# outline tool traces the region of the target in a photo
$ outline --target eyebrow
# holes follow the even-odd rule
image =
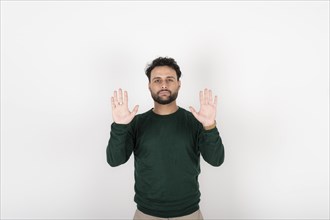
[[[157,77],[152,78],[152,80],[157,79],[161,79],[163,77],[155,76]],[[175,79],[175,77],[173,76],[168,76],[165,78],[171,78]]]

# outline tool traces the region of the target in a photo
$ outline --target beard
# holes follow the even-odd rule
[[[172,93],[171,91],[167,90],[162,90],[157,93],[155,93],[151,92],[151,95],[154,101],[162,105],[170,104],[171,102],[175,101],[178,95],[178,91]],[[159,93],[163,91],[166,91],[170,93],[170,95],[166,97],[159,96]]]

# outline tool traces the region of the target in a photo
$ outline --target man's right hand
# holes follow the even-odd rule
[[[112,113],[113,121],[118,124],[129,124],[135,116],[138,110],[138,107],[140,106],[136,105],[133,109],[132,112],[129,111],[128,106],[128,96],[127,91],[124,91],[124,95],[123,97],[122,89],[119,89],[117,94],[117,91],[114,91],[113,97],[111,97],[112,111]]]

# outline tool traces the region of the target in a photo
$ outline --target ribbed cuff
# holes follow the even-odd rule
[[[210,130],[216,127],[216,121],[213,122],[215,123],[209,126],[205,126],[204,129],[205,130]]]

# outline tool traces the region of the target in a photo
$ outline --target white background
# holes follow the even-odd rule
[[[176,59],[183,72],[178,104],[187,109],[191,105],[198,108],[198,92],[206,87],[211,88],[219,97],[217,121],[226,151],[226,158],[223,166],[215,168],[202,161],[202,172],[200,178],[202,196],[200,205],[205,219],[252,219],[265,218],[324,219],[329,217],[329,1],[266,1],[172,2],[58,1],[1,1],[1,218],[114,219],[131,219],[135,211],[134,194],[134,161],[133,157],[124,165],[114,168],[107,165],[105,153],[112,121],[110,103],[112,92],[120,87],[129,91],[130,107],[140,104],[139,114],[154,106],[147,87],[147,78],[144,74],[145,65],[158,56],[169,56]]]

